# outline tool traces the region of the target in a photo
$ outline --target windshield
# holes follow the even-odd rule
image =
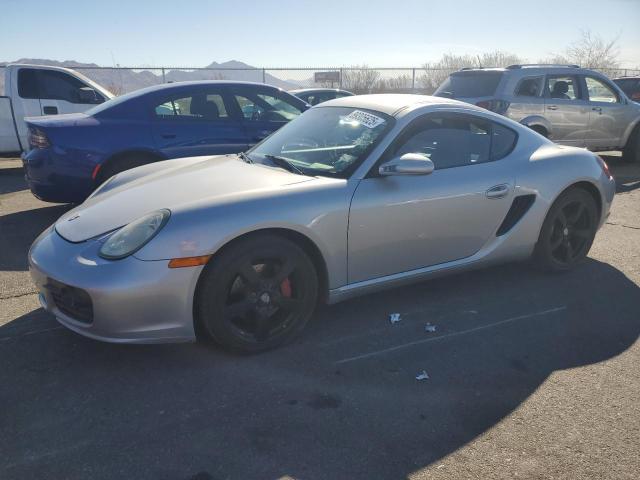
[[[458,98],[481,97],[490,96],[494,95],[498,85],[504,72],[486,71],[474,71],[472,72],[459,72],[451,74],[447,80],[435,91],[434,95],[443,97]]]
[[[275,163],[271,157],[276,156],[286,160],[308,175],[324,175],[345,178],[350,175],[391,125],[392,119],[387,115],[379,112],[349,107],[323,107],[311,109],[276,132],[247,152],[251,160],[269,164]]]

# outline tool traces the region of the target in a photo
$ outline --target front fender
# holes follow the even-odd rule
[[[223,247],[237,238],[252,232],[270,229],[283,229],[293,231],[306,237],[318,248],[327,266],[329,288],[336,288],[345,284],[347,279],[347,237],[349,204],[353,191],[353,183],[345,180],[326,180],[314,185],[296,184],[287,186],[278,192],[271,192],[267,195],[245,192],[242,197],[234,196],[209,205],[206,199],[198,203],[171,208],[172,216],[158,236],[134,255],[141,260],[166,260],[174,258],[209,255],[214,255]]]

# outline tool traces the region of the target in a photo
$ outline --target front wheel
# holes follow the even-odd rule
[[[598,225],[597,206],[592,196],[584,190],[575,188],[564,193],[554,202],[545,219],[534,253],[534,259],[536,266],[548,271],[566,271],[584,261],[594,240]]]
[[[635,163],[640,163],[640,126],[636,126],[636,127],[629,138],[625,147],[623,151],[623,158],[626,162]]]
[[[195,301],[195,311],[198,330],[205,333],[223,347],[241,353],[254,353],[271,349],[292,340],[304,327],[313,313],[318,295],[318,279],[313,263],[298,245],[280,236],[269,234],[260,234],[241,240],[224,250],[205,269],[200,280]]]

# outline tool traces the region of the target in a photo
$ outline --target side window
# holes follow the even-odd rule
[[[225,120],[229,118],[223,97],[219,94],[203,92],[185,96],[183,93],[167,100],[155,106],[154,112],[157,117],[161,119],[171,119],[175,120],[179,119],[211,121],[218,120]]]
[[[287,122],[295,118],[303,112],[297,107],[280,98],[270,94],[262,93],[248,93],[236,94],[235,98],[245,119],[253,121],[282,122]]]
[[[288,121],[293,119],[303,112],[297,107],[289,103],[281,98],[271,95],[267,94],[258,94],[258,97],[270,105],[275,112],[283,117]]]
[[[452,115],[429,116],[419,121],[400,137],[392,156],[400,156],[407,153],[420,153],[429,157],[437,170],[470,165],[491,161],[491,124],[487,121],[466,116]]]
[[[21,98],[28,99],[35,99],[39,98],[38,86],[37,81],[37,70],[31,69],[21,68],[18,72],[18,93]]]
[[[572,76],[548,76],[547,78],[546,93],[547,97],[557,99],[572,100],[576,100],[580,98],[579,90],[576,77]]]
[[[38,79],[39,91],[41,98],[46,99],[64,100],[73,103],[82,103],[80,95],[80,89],[87,86],[81,81],[63,72],[46,70],[40,70],[38,73]]]
[[[513,149],[517,141],[517,134],[513,130],[496,123],[492,123],[491,155],[490,156],[492,161],[501,159],[508,155]]]
[[[600,80],[595,78],[586,76],[585,80],[589,97],[589,101],[596,102],[615,103],[619,102],[618,96],[610,87]]]
[[[517,86],[515,92],[515,96],[536,97],[540,97],[543,89],[544,79],[541,75],[540,77],[530,77],[522,79]]]

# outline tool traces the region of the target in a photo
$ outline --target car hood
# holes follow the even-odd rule
[[[195,204],[199,206],[227,202],[253,195],[266,195],[291,185],[315,180],[314,178],[295,174],[260,164],[248,164],[233,156],[199,157],[163,161],[124,172],[112,178],[103,189],[76,208],[63,215],[55,224],[56,231],[64,238],[72,242],[81,242],[121,227],[146,214],[165,207],[174,212]],[[117,186],[112,188],[111,181]]]

